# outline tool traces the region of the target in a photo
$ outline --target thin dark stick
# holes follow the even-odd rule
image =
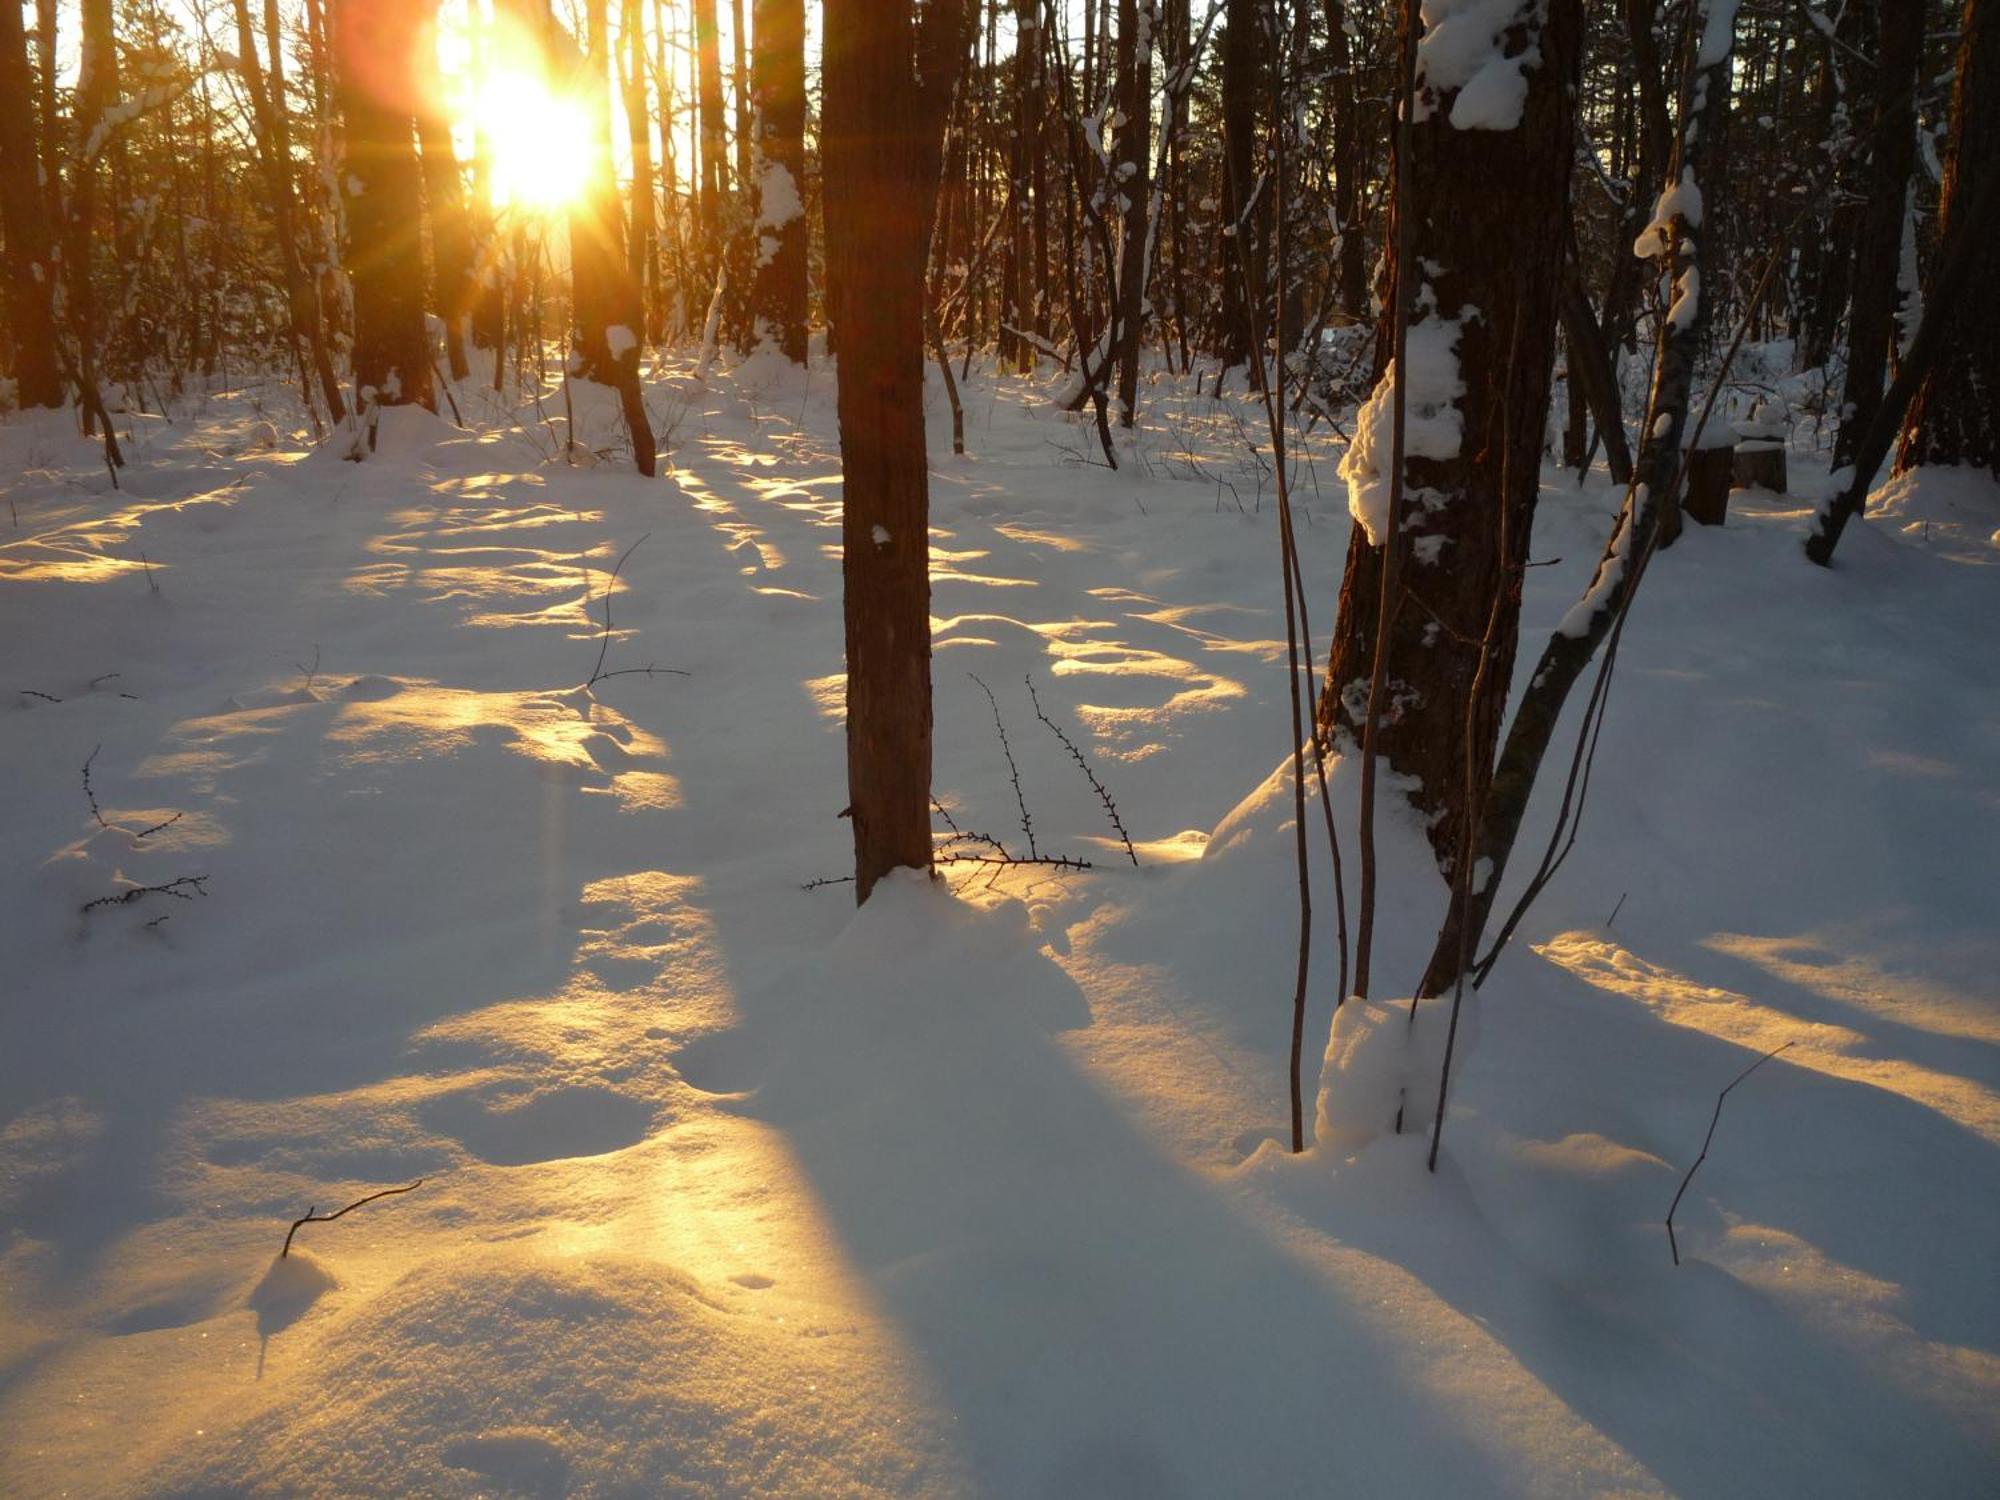
[[[25,696],[41,699],[53,703],[62,703],[64,699],[48,693],[30,689],[18,689],[20,693]]]
[[[1054,856],[1008,857],[946,853],[935,856],[935,863],[959,863],[994,866],[1039,866],[1069,870],[1088,870],[1095,867],[1089,860],[1070,856]]]
[[[91,766],[101,749],[101,743],[95,747],[84,763],[81,771],[83,787],[94,818],[103,829],[122,832],[105,819],[94,795],[90,775]],[[169,818],[132,835],[135,840],[143,839],[168,827],[185,816],[185,812],[178,812]]]
[[[650,664],[645,667],[621,669],[600,673],[593,677],[590,685],[600,682],[628,675],[642,675],[650,677],[661,675],[677,675],[691,678],[691,673],[682,669],[662,668]]]
[[[1622,893],[1612,912],[1606,921],[1605,926],[1609,929],[1615,922],[1616,917],[1622,909],[1623,904],[1629,895],[1629,891]]]
[[[1513,451],[1510,426],[1503,427],[1499,491],[1498,566],[1472,685],[1467,692],[1463,734],[1463,768],[1465,803],[1461,841],[1454,873],[1453,901],[1459,916],[1459,951],[1426,1170],[1435,1175],[1447,1110],[1456,1039],[1465,991],[1466,969],[1475,948],[1464,914],[1469,905],[1475,866],[1476,836],[1483,797],[1479,789],[1480,759],[1473,726],[1477,721],[1477,707],[1485,693],[1504,606],[1517,585],[1508,564],[1511,538],[1510,514]],[[1503,388],[1502,409],[1512,411],[1514,373],[1519,363],[1520,308],[1517,302],[1510,335],[1507,377]],[[1413,997],[1410,1017],[1414,1023],[1416,1002]]]
[[[1031,860],[1038,857],[1038,850],[1016,763],[1011,751],[1011,747],[995,697],[989,686],[975,674],[967,673],[986,695],[992,708],[996,729],[1008,766],[1021,818],[1021,826],[1028,841]]]
[[[640,544],[649,538],[650,533],[646,533],[629,545],[621,555],[608,578],[606,587],[604,627],[601,637],[599,654],[592,674],[585,686],[591,686],[606,677],[602,670],[612,632],[612,610],[611,601],[616,581],[625,563]],[[586,578],[588,594],[588,573]]]
[[[1412,105],[1415,88],[1418,15],[1415,0],[1403,0],[1401,22],[1400,83],[1394,135],[1396,232],[1394,250],[1393,344],[1395,379],[1392,396],[1391,472],[1373,656],[1361,737],[1360,800],[1357,833],[1361,864],[1355,955],[1354,993],[1365,1000],[1370,987],[1377,870],[1374,831],[1378,749],[1375,736],[1388,672],[1388,638],[1397,606],[1405,493],[1406,423],[1408,374],[1407,339],[1410,306]]]
[[[1037,718],[1054,733],[1083,772],[1105,809],[1111,823],[1123,842],[1133,867],[1140,865],[1133,844],[1108,791],[1095,775],[1087,760],[1065,732],[1042,709],[1030,675],[1025,680]]]
[[[152,894],[173,896],[177,899],[192,900],[187,890],[206,896],[205,883],[209,876],[180,876],[164,884],[134,887],[118,895],[101,897],[87,903],[79,909],[83,914],[100,907],[130,904]]]
[[[90,775],[91,766],[101,749],[100,742],[86,759],[81,769],[82,784],[94,818],[102,828],[109,830],[113,827],[104,818],[93,791]]]
[[[384,1197],[407,1193],[423,1185],[425,1179],[419,1179],[406,1186],[382,1190],[358,1200],[330,1215],[320,1216],[316,1214],[316,1208],[309,1208],[308,1214],[293,1222],[287,1235],[281,1253],[280,1259],[288,1257],[290,1246],[298,1228],[308,1223],[330,1223],[360,1207]]]
[[[845,883],[851,883],[855,878],[852,874],[835,877],[819,877],[803,884],[800,889],[809,892],[823,887]]]
[[[1680,1262],[1673,1221],[1679,1204],[1700,1165],[1705,1161],[1719,1120],[1723,1102],[1729,1093],[1765,1063],[1796,1043],[1789,1041],[1759,1058],[1734,1078],[1719,1094],[1701,1152],[1683,1179],[1666,1216],[1665,1225],[1669,1238],[1673,1262],[1677,1267]]]

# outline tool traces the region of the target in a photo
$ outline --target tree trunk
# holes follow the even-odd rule
[[[1702,250],[1694,232],[1705,222],[1708,207],[1698,195],[1716,132],[1713,112],[1726,107],[1733,34],[1725,26],[1711,39],[1704,23],[1711,8],[1734,7],[1732,0],[1709,0],[1692,31],[1698,42],[1671,187],[1656,201],[1650,222],[1632,247],[1635,256],[1650,261],[1662,279],[1671,278],[1676,300],[1661,323],[1651,402],[1631,485],[1588,591],[1548,640],[1511,723],[1481,805],[1470,847],[1476,878],[1457,887],[1419,988],[1422,995],[1438,995],[1451,987],[1484,930],[1539,772],[1570,692],[1629,601],[1669,514],[1679,519],[1673,483],[1678,470],[1697,357],[1706,334],[1711,299],[1703,295]]]
[[[39,184],[40,168],[35,145],[34,96],[19,5],[12,0],[0,0],[0,233],[5,233],[8,325],[13,340],[15,392],[20,406],[57,407],[63,395],[53,316],[54,277],[57,271],[46,203]]]
[[[697,132],[700,162],[697,263],[699,274],[697,307],[706,303],[722,264],[722,207],[728,184],[724,116],[716,0],[693,0],[692,15],[697,73]]]
[[[1987,274],[1973,276],[1954,308],[1950,331],[1912,404],[1895,464],[1898,472],[1926,464],[1960,464],[2000,471],[2000,280],[1992,273],[1991,244],[1987,244]],[[1992,0],[1967,0],[1958,55],[1948,159],[1940,218],[1941,233],[1949,236],[1956,221],[1971,214],[1976,190],[2000,168],[2000,10]]]
[[[401,0],[339,0],[333,15],[337,84],[345,126],[345,159],[342,172],[349,240],[347,260],[352,279],[354,316],[353,368],[358,406],[416,404],[434,409],[432,364],[424,318],[424,279],[421,240],[423,197],[421,171],[415,148],[415,70],[420,14]]]
[[[807,357],[807,260],[809,227],[804,208],[806,104],[804,54],[805,0],[756,0],[752,60],[752,88],[756,106],[758,211],[755,278],[750,298],[757,343],[773,345],[792,363],[803,365]]]
[[[607,0],[586,0],[586,50],[570,69],[573,93],[581,98],[591,120],[588,159],[583,164],[584,186],[569,214],[569,233],[573,283],[572,375],[617,390],[639,473],[651,477],[656,473],[657,447],[638,380],[643,315],[638,284],[625,255],[623,221],[612,164],[610,113],[610,55]]]
[[[644,340],[658,324],[654,310],[658,302],[656,247],[655,182],[647,82],[648,57],[646,43],[643,0],[624,0],[621,23],[624,46],[623,101],[632,166],[632,182],[629,205],[628,268],[639,297],[642,322],[635,331]]]
[[[843,557],[849,809],[856,855],[857,899],[864,902],[881,876],[898,867],[930,868],[931,709],[928,558],[928,500],[923,388],[925,275],[945,113],[968,38],[959,0],[929,0],[918,23],[911,0],[827,0],[825,21],[823,145],[829,269],[834,286],[833,316],[840,347],[837,403],[843,466]]]
[[[1118,281],[1118,396],[1120,425],[1129,428],[1133,424],[1145,312],[1149,264],[1151,188],[1149,174],[1152,49],[1158,18],[1154,0],[1120,0],[1117,54],[1119,113],[1124,119],[1117,136],[1117,160],[1113,199],[1121,211],[1123,240]]]
[[[1844,404],[1831,462],[1834,470],[1853,464],[1860,440],[1880,406],[1889,352],[1895,337],[1899,267],[1907,190],[1914,155],[1915,93],[1923,39],[1924,0],[1878,0],[1880,46],[1874,61],[1866,195],[1855,245]]]
[[[1259,265],[1258,214],[1251,209],[1255,178],[1260,9],[1255,0],[1227,0],[1222,44],[1223,180],[1223,241],[1219,247],[1218,270],[1222,284],[1215,352],[1225,370],[1246,363],[1250,345],[1250,316],[1245,297],[1253,268]]]
[[[1459,129],[1451,121],[1460,81],[1428,78],[1420,55],[1409,178],[1412,201],[1392,203],[1392,220],[1408,214],[1414,288],[1395,287],[1392,262],[1385,326],[1399,298],[1409,296],[1407,419],[1398,598],[1391,602],[1386,646],[1388,698],[1375,726],[1374,743],[1393,771],[1414,779],[1411,799],[1426,825],[1440,869],[1451,876],[1460,851],[1468,802],[1483,795],[1483,786],[1466,787],[1465,765],[1490,766],[1518,631],[1519,593],[1538,489],[1565,244],[1582,24],[1580,0],[1554,0],[1538,25],[1526,6],[1506,33],[1510,56],[1538,49],[1518,117]],[[1356,516],[1341,590],[1339,615],[1319,717],[1320,727],[1360,741],[1376,650],[1392,451],[1393,382],[1405,376],[1391,367],[1364,406],[1343,472]],[[1489,658],[1478,703],[1467,702],[1484,653]]]
[[[267,81],[260,64],[246,0],[234,0],[241,66],[252,109],[257,157],[265,180],[285,286],[291,335],[296,353],[310,357],[319,386],[334,423],[345,418],[345,406],[297,238],[294,191],[290,171],[290,137],[280,73],[274,68]]]
[[[431,306],[445,327],[448,367],[453,380],[465,379],[469,370],[465,351],[474,295],[474,252],[461,172],[443,105],[443,88],[435,50],[436,2],[431,0],[426,28],[419,39],[417,113],[423,183],[432,254]]]

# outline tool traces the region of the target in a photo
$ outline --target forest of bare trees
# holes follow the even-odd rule
[[[647,351],[664,343],[804,363],[815,327],[840,359],[856,836],[863,894],[880,869],[928,859],[923,363],[934,362],[952,389],[988,351],[1006,373],[1064,372],[1053,400],[1094,427],[1105,464],[1146,406],[1149,370],[1265,392],[1292,421],[1352,438],[1343,469],[1357,521],[1343,578],[1299,581],[1337,614],[1314,732],[1407,779],[1445,876],[1500,869],[1565,695],[1611,633],[1650,556],[1678,532],[1684,443],[1737,338],[1791,341],[1795,368],[1820,371],[1836,467],[1895,462],[1994,465],[2000,295],[1989,265],[2000,106],[2000,28],[1989,0],[1851,0],[1828,11],[1780,0],[1259,4],[1252,0],[830,5],[812,26],[798,0],[713,0],[403,6],[390,0],[38,2],[0,5],[0,188],[8,279],[0,351],[11,405],[71,406],[117,475],[116,410],[158,408],[232,368],[287,374],[319,429],[365,455],[382,408],[439,405],[460,381],[520,392],[571,378],[617,392],[628,463],[652,475],[658,443],[644,388]],[[1542,458],[1583,467],[1601,450],[1632,493],[1581,621],[1546,644],[1533,696],[1502,733]],[[1372,871],[1363,849],[1357,972],[1367,988]],[[1830,506],[1813,554],[1823,561],[1860,494]],[[1455,917],[1428,980],[1440,988],[1459,970]],[[1483,929],[1492,881],[1461,892],[1471,932]]]

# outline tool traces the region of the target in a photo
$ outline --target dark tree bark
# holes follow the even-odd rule
[[[698,294],[706,303],[722,264],[722,214],[728,179],[717,8],[715,0],[693,0],[692,12],[697,76],[697,138],[699,146],[700,174],[697,205],[698,237],[696,260],[699,270]]]
[[[291,337],[297,354],[311,360],[317,382],[335,423],[345,418],[345,406],[297,236],[295,191],[290,169],[290,123],[284,107],[282,75],[275,67],[267,79],[259,60],[247,0],[234,0],[241,66],[255,126],[255,147],[279,244],[280,267],[284,280]]]
[[[1221,291],[1215,353],[1225,369],[1243,364],[1249,355],[1251,319],[1244,295],[1255,267],[1261,266],[1259,223],[1262,217],[1252,205],[1256,174],[1261,10],[1256,0],[1227,0],[1222,41],[1223,189],[1224,240],[1218,255]]]
[[[1426,823],[1439,866],[1449,877],[1460,851],[1468,800],[1466,734],[1477,765],[1490,766],[1517,636],[1519,591],[1537,495],[1565,246],[1582,25],[1580,0],[1554,0],[1538,25],[1533,4],[1524,4],[1505,34],[1510,56],[1538,49],[1540,62],[1526,69],[1526,98],[1513,128],[1457,128],[1450,122],[1458,86],[1439,91],[1420,70],[1409,176],[1411,201],[1391,204],[1392,221],[1407,214],[1415,287],[1397,288],[1392,258],[1383,328],[1391,327],[1396,297],[1410,297],[1408,412],[1398,590],[1388,617],[1386,701],[1375,726],[1374,745],[1393,771],[1415,779],[1411,798]],[[1386,375],[1357,422],[1362,429],[1343,467],[1355,504],[1376,517],[1352,532],[1326,686],[1319,709],[1320,728],[1360,740],[1375,657],[1387,527],[1379,498],[1389,485],[1391,382]],[[1484,650],[1487,688],[1465,714]],[[1454,422],[1459,430],[1455,444],[1441,439]]]
[[[52,301],[57,270],[46,202],[39,184],[40,167],[35,142],[34,94],[19,4],[0,0],[0,233],[5,237],[8,325],[12,337],[17,398],[21,406],[60,407],[63,385],[56,343]]]
[[[1362,150],[1353,49],[1347,30],[1349,7],[1340,0],[1325,0],[1329,37],[1328,61],[1332,71],[1328,98],[1333,112],[1334,152],[1334,208],[1340,234],[1336,270],[1337,307],[1350,318],[1362,318],[1368,306],[1363,225],[1359,221],[1365,163]]]
[[[1701,229],[1711,206],[1686,189],[1700,187],[1716,140],[1715,113],[1727,108],[1733,34],[1725,28],[1708,38],[1705,4],[1692,29],[1698,47],[1691,63],[1686,113],[1670,175],[1675,185],[1657,199],[1650,222],[1631,248],[1672,286],[1675,300],[1661,324],[1651,400],[1632,481],[1589,588],[1546,643],[1511,723],[1481,803],[1470,846],[1476,878],[1458,885],[1418,990],[1436,996],[1451,988],[1484,930],[1542,765],[1569,694],[1629,601],[1670,516],[1679,519],[1674,486],[1679,469],[1696,362],[1706,335],[1713,296],[1706,294]]]
[[[768,342],[795,364],[805,364],[807,356],[807,262],[809,225],[804,210],[805,174],[805,133],[804,0],[756,0],[752,60],[758,164],[756,268],[750,303],[758,342]]]
[[[1009,146],[1009,221],[1004,246],[1001,325],[998,337],[998,356],[1003,365],[1013,365],[1025,374],[1034,367],[1036,348],[1022,333],[1045,331],[1038,320],[1042,277],[1047,272],[1040,141],[1045,104],[1045,46],[1040,17],[1041,0],[1015,0],[1016,47],[1012,83],[1015,124]]]
[[[829,265],[839,349],[838,409],[843,471],[843,555],[849,808],[855,846],[857,899],[864,902],[881,876],[898,867],[930,868],[931,742],[927,465],[923,403],[925,277],[945,115],[968,39],[962,0],[928,0],[919,21],[910,0],[827,0],[822,141]]]
[[[1984,467],[2000,473],[2000,278],[1992,272],[1992,244],[1985,245],[1986,274],[1971,276],[1954,307],[1949,332],[1929,373],[1919,387],[1908,416],[1896,462],[1898,472],[1926,464],[1956,464]],[[2000,11],[1991,0],[1967,0],[1959,50],[1940,223],[1941,233],[1950,237],[1956,222],[1970,217],[1977,193],[2000,168]]]
[[[80,385],[79,400],[86,433],[95,431],[100,422],[109,431],[98,386],[98,311],[93,263],[97,224],[98,168],[107,134],[106,113],[119,96],[111,0],[81,0],[81,50],[74,109],[75,156],[73,160],[63,256],[69,321],[78,346],[76,375]]]
[[[622,94],[633,177],[629,205],[628,268],[639,294],[643,321],[638,333],[648,336],[658,324],[654,310],[660,297],[657,282],[655,184],[647,79],[648,56],[646,47],[643,0],[624,0],[621,24],[624,45]]]
[[[426,28],[419,40],[416,107],[423,183],[432,255],[431,306],[445,326],[448,367],[453,380],[463,380],[469,372],[465,350],[475,291],[473,241],[462,176],[446,115],[434,39],[436,3],[430,0]]]
[[[655,475],[658,452],[637,375],[644,322],[638,283],[625,254],[622,212],[612,165],[610,113],[610,54],[607,0],[586,0],[586,51],[572,69],[573,90],[583,99],[590,116],[589,156],[583,165],[585,184],[568,216],[573,283],[572,375],[617,390],[640,474]]]
[[[1118,73],[1118,110],[1124,121],[1118,132],[1113,198],[1121,213],[1122,242],[1118,280],[1118,395],[1120,424],[1129,428],[1133,424],[1150,266],[1149,241],[1151,232],[1150,125],[1153,39],[1159,22],[1154,0],[1120,0],[1116,61]]]
[[[416,404],[434,409],[432,364],[424,318],[424,278],[421,239],[423,196],[421,171],[415,148],[415,65],[421,13],[402,0],[338,0],[333,17],[337,89],[345,124],[345,157],[341,174],[349,238],[347,260],[352,279],[355,326],[352,359],[358,406]]]
[[[1924,35],[1924,0],[1877,0],[1881,44],[1874,58],[1868,138],[1870,158],[1866,167],[1866,196],[1856,242],[1843,411],[1831,461],[1835,470],[1853,464],[1861,440],[1880,406],[1889,353],[1895,336],[1899,267],[1908,183],[1914,155],[1915,91]]]

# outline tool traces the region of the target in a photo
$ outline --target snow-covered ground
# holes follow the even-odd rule
[[[122,491],[61,415],[0,422],[0,935],[0,1494],[205,1495],[1991,1495],[2000,1481],[2000,654],[2000,496],[1966,475],[1897,484],[1824,572],[1799,553],[1808,500],[1738,493],[1727,529],[1694,529],[1651,570],[1626,637],[1579,845],[1470,1010],[1440,1171],[1328,1067],[1329,1142],[1296,1159],[1282,1151],[1295,925],[1288,716],[1272,490],[1248,452],[1260,415],[1162,382],[1117,474],[1035,386],[973,373],[964,460],[933,409],[937,795],[958,825],[1027,850],[991,688],[1042,852],[1091,859],[1087,873],[958,866],[936,887],[899,877],[857,915],[846,872],[833,383],[752,364],[699,382],[674,362],[650,386],[671,478],[554,461],[551,426],[465,396],[477,433],[394,412],[369,463],[312,452],[277,386],[188,400],[173,423],[134,416]],[[1527,660],[1588,578],[1616,496],[1550,472],[1524,610]],[[1443,895],[1408,816],[1386,815],[1379,995],[1414,983]],[[1348,531],[1335,438],[1299,443],[1303,553],[1322,657]],[[1310,1090],[1335,1001],[1331,875],[1318,837]],[[1669,1247],[1661,1221],[1729,1080],[1790,1042],[1731,1095]],[[1138,868],[1028,690],[1116,799]],[[422,1178],[422,1187],[303,1229],[277,1261],[291,1220]],[[1331,768],[1352,880],[1354,775]],[[609,404],[585,402],[587,442],[616,431]],[[1808,495],[1824,464],[1795,452],[1794,490]]]

